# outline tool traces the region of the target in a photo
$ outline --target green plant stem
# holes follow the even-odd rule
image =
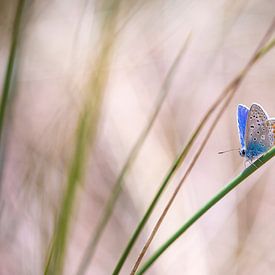
[[[4,147],[3,136],[4,126],[6,113],[9,102],[11,91],[12,82],[14,74],[15,67],[16,55],[18,48],[20,32],[20,28],[22,20],[22,16],[25,3],[25,0],[19,0],[17,6],[13,25],[12,30],[11,41],[8,60],[2,89],[2,93],[0,105],[0,153],[3,154],[3,145]],[[0,175],[2,175],[2,169],[3,161],[1,161],[1,168]],[[3,156],[0,157],[3,158]],[[0,180],[1,182],[1,176]]]
[[[143,274],[158,258],[161,254],[189,228],[202,216],[226,195],[237,186],[258,169],[265,163],[271,159],[275,154],[275,146],[273,148],[251,165],[247,168],[238,176],[230,182],[222,189],[212,198],[201,208],[177,231],[162,245],[156,251],[142,266],[137,272],[136,274],[139,275]]]
[[[275,39],[272,39],[274,40],[270,40],[272,41],[268,43],[267,46],[260,50],[258,54],[257,58],[260,58],[272,49],[275,45]]]

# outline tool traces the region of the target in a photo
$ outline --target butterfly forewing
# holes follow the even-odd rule
[[[247,120],[248,115],[249,111],[249,110],[245,105],[239,104],[237,110],[237,120],[239,136],[240,141],[242,148],[245,148],[245,135]]]

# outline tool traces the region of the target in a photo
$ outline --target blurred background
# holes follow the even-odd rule
[[[122,190],[85,273],[100,275],[111,274],[124,248],[174,160],[181,151],[205,113],[230,81],[236,77],[251,57],[274,18],[275,4],[273,0],[174,1],[156,0],[116,1],[110,0],[48,1],[36,0],[30,1],[0,0],[0,76],[1,88],[6,84],[6,73],[18,10],[21,9],[12,76],[1,135],[0,202],[0,275],[21,275],[43,274],[60,216],[65,210],[68,219],[63,274],[77,274],[82,258],[100,220],[118,177],[132,149],[154,112],[163,92],[161,88],[173,63],[189,37],[186,48],[171,77],[162,106],[135,160],[125,175]],[[274,274],[275,264],[275,206],[274,202],[275,190],[271,160],[219,203],[169,248],[149,270],[148,274],[224,275],[235,274],[265,275]],[[261,104],[270,116],[275,116],[275,51],[271,51],[252,68],[222,117],[202,154],[182,188],[149,249],[147,256],[153,252],[199,208],[229,181],[245,168],[238,151],[218,156],[218,151],[239,147],[236,119],[236,107],[239,102],[249,106],[254,102]],[[122,269],[121,274],[128,274],[162,210],[185,171],[186,165],[191,159],[191,154],[172,180]],[[69,186],[73,186],[69,206],[64,201]],[[199,139],[191,153],[201,144]]]

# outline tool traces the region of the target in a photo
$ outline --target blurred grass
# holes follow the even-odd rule
[[[85,252],[79,268],[78,275],[84,274],[94,254],[99,241],[110,218],[113,212],[116,203],[122,190],[123,182],[129,170],[133,164],[137,157],[139,152],[151,129],[160,111],[164,101],[167,96],[170,89],[171,83],[177,69],[179,65],[183,55],[186,51],[190,40],[190,35],[189,35],[181,49],[177,55],[170,68],[161,87],[158,97],[155,104],[153,113],[149,119],[147,124],[139,136],[136,142],[131,150],[127,159],[115,183],[105,207],[101,218],[90,241],[88,246]]]
[[[47,256],[48,257],[45,269],[45,274],[61,274],[65,263],[66,253],[67,248],[73,244],[69,236],[71,226],[74,226],[72,219],[76,202],[76,197],[79,185],[83,182],[86,172],[86,167],[96,135],[98,121],[99,121],[102,102],[104,97],[105,87],[108,77],[109,70],[108,66],[111,62],[113,46],[114,48],[117,34],[121,32],[139,9],[140,5],[134,11],[130,16],[126,18],[125,23],[121,27],[116,29],[116,18],[117,14],[114,14],[110,2],[117,3],[116,1],[105,0],[109,15],[109,9],[115,18],[105,18],[103,34],[99,46],[96,50],[100,52],[98,58],[95,62],[95,70],[89,80],[89,90],[85,95],[87,96],[82,109],[79,114],[74,140],[74,145],[72,149],[72,155],[65,182],[65,189],[58,204],[61,206],[58,209],[58,217]],[[14,5],[12,8],[17,10],[13,26],[11,28],[11,43],[7,59],[8,61],[3,83],[0,106],[0,153],[1,161],[0,174],[2,171],[2,166],[4,163],[6,172],[6,164],[3,159],[5,151],[5,145],[3,141],[7,141],[7,132],[10,128],[9,117],[11,103],[15,101],[11,96],[14,90],[14,86],[17,69],[18,52],[17,50],[20,45],[20,29],[22,25],[22,15],[17,13],[22,13],[23,8],[19,10],[20,3],[28,2],[29,1],[13,1]],[[181,165],[197,137],[210,117],[225,97],[234,95],[230,94],[235,85],[239,85],[242,78],[248,72],[242,72],[242,75],[229,85],[227,93],[222,94],[212,106],[201,122],[200,126],[196,129],[187,144],[172,165],[145,214],[135,230],[124,251],[119,263],[118,275],[134,244],[144,227],[164,190],[172,177]],[[104,233],[104,228],[114,210],[115,204],[123,186],[120,186],[117,192],[112,192],[113,204],[109,206],[108,212],[108,204],[105,209],[107,214],[102,216],[102,221],[103,227],[99,227],[96,231],[96,225],[92,225],[95,233],[91,242],[93,247],[92,256],[86,256],[84,271],[87,268],[98,244],[100,237]],[[141,142],[137,141],[136,145],[139,144],[139,148],[133,148],[131,152],[133,152],[133,159],[129,156],[125,165],[125,171],[122,170],[116,182],[120,180],[122,185],[124,179],[136,158],[143,143],[153,123],[154,119],[152,113],[152,122],[148,121],[148,131],[146,135],[146,127],[140,135]],[[33,163],[25,159],[24,161],[28,167],[28,176],[36,177],[38,182],[42,182],[46,187],[49,179],[45,180],[43,175],[36,176],[34,170],[37,164],[35,159]],[[26,198],[30,204],[38,197],[32,198],[33,195],[36,196],[35,192],[25,187],[25,182],[29,184],[30,180],[28,177],[24,180],[19,179],[20,185],[28,195]],[[161,94],[165,89],[168,90],[172,80],[172,76],[167,82],[167,87],[164,83],[156,101],[156,106],[161,105],[166,96]],[[275,45],[274,39],[268,46],[258,52],[257,57],[253,62],[257,59],[259,59]],[[40,218],[45,224],[44,229],[50,225],[50,217],[42,214]],[[26,247],[32,244],[29,240],[24,244],[23,251],[29,253]],[[145,5],[146,1],[135,1],[128,6],[139,4]],[[16,187],[13,186],[8,192],[12,193],[16,192]],[[43,172],[50,174],[49,168],[45,167]],[[13,200],[12,194],[8,194],[7,200]],[[29,218],[22,216],[21,220],[25,222]],[[44,237],[48,246],[48,237],[46,233]],[[21,237],[14,233],[14,240]],[[8,261],[13,261],[12,255],[9,255]],[[16,200],[16,204],[21,208],[21,204]],[[36,270],[28,265],[28,270]],[[75,264],[68,261],[69,267]],[[44,189],[38,191],[41,196]],[[13,184],[12,179],[9,175],[9,181]],[[3,264],[7,257],[2,257]],[[36,260],[42,256],[35,255]],[[47,207],[50,202],[47,197]],[[16,147],[16,154],[20,152]],[[109,255],[105,254],[109,257],[114,257],[114,255]],[[43,21],[43,26],[39,32],[45,27]],[[80,27],[75,33],[80,32]],[[91,193],[93,200],[95,195]],[[7,246],[13,248],[13,244]],[[75,59],[73,65],[77,64]],[[99,1],[96,3],[97,9]],[[165,5],[165,9],[170,8]],[[102,13],[101,8],[98,13]],[[18,24],[18,28],[15,28],[16,24]],[[47,249],[42,249],[45,253]],[[78,50],[75,46],[74,51]],[[7,248],[7,252],[3,253],[10,253]],[[18,110],[21,114],[20,107]],[[62,7],[59,11],[63,11]],[[0,177],[0,185],[1,183],[1,175]],[[19,212],[19,216],[23,214]],[[42,232],[43,229],[40,223]],[[118,232],[114,231],[115,235]],[[44,21],[44,14],[42,19]],[[56,210],[55,208],[51,213]],[[150,10],[145,12],[151,12]]]
[[[247,73],[254,63],[256,63],[262,56],[268,52],[268,49],[271,49],[270,45],[273,41],[264,48],[261,48],[266,41],[270,38],[274,28],[274,20],[270,27],[261,41],[255,53],[251,59],[245,67],[235,79],[226,87],[222,93],[218,98],[212,105],[208,110],[180,154],[173,163],[151,203],[147,209],[143,217],[139,223],[130,239],[127,244],[113,271],[113,275],[119,274],[119,273],[129,254],[134,244],[141,232],[149,218],[165,188],[170,180],[182,163],[189,152],[194,142],[201,131],[212,114],[221,103],[229,93],[232,98],[242,79]],[[133,271],[137,268],[139,264],[154,236],[163,219],[171,204],[174,199],[173,197],[172,199],[168,204],[168,208],[165,209],[162,215],[156,225],[149,238],[147,243],[142,250],[133,269]],[[180,187],[177,187],[175,193],[177,193]],[[224,108],[227,106],[226,104]]]
[[[16,66],[16,61],[17,53],[19,45],[21,25],[22,22],[23,12],[25,4],[25,0],[18,0],[17,4],[11,35],[11,40],[8,59],[2,90],[0,106],[0,155],[1,153],[0,160],[1,158],[0,165],[0,195],[1,193],[1,189],[2,173],[4,162],[4,132],[6,112],[9,107],[11,98],[12,88],[13,83],[15,74]]]
[[[99,53],[98,58],[94,66],[96,71],[92,71],[92,75],[88,87],[87,96],[84,103],[83,109],[80,113],[77,124],[76,139],[71,162],[68,173],[66,186],[61,206],[60,212],[52,240],[52,242],[49,253],[49,257],[46,264],[44,274],[62,274],[67,246],[70,223],[73,213],[74,204],[78,185],[82,182],[85,174],[85,168],[90,150],[90,148],[95,138],[100,111],[105,88],[108,77],[108,71],[107,69],[111,60],[113,47],[115,42],[114,37],[116,26],[117,17],[119,9],[119,1],[113,1],[109,11],[103,21],[102,30],[102,36],[100,40],[101,49]]]
[[[142,266],[135,274],[140,275],[145,273],[149,268],[170,245],[174,242],[189,228],[212,207],[231,191],[257,170],[262,166],[268,161],[275,156],[275,147],[274,147],[255,162],[255,165],[251,165],[247,168],[238,176],[230,182],[212,198],[200,209],[181,227],[162,245],[156,251]]]

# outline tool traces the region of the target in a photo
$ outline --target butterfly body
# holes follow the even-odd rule
[[[267,114],[259,104],[253,103],[250,109],[244,105],[239,104],[237,110],[237,118],[239,134],[240,142],[241,144],[240,155],[251,161],[256,158],[268,151],[272,147],[274,146],[275,140],[275,118],[269,118]]]

